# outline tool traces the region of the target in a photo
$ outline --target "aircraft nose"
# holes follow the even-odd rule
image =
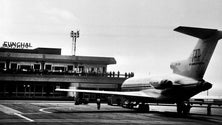
[[[211,88],[212,88],[212,84],[208,82],[203,82],[202,84],[201,82],[201,87],[203,91],[207,90]]]

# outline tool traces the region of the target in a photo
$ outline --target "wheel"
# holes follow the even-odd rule
[[[180,102],[181,103],[177,103],[177,112],[180,116],[181,114],[185,115],[189,114],[191,107],[189,101],[188,103]]]
[[[190,113],[190,109],[191,109],[190,103],[186,103],[188,104],[184,104],[183,114],[186,115],[188,115]]]
[[[122,106],[124,108],[128,108],[129,101],[128,100],[124,100]]]
[[[79,105],[79,101],[78,103],[76,100],[75,105]]]
[[[147,104],[139,104],[138,111],[141,112],[149,112],[150,108],[149,110],[149,105]]]
[[[182,114],[183,110],[183,104],[181,103],[177,103],[177,112],[178,114]]]

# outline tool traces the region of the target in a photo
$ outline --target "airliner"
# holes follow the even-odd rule
[[[209,90],[212,86],[212,84],[204,80],[203,77],[211,58],[216,46],[218,42],[222,37],[222,32],[216,29],[200,28],[195,27],[179,26],[173,30],[182,33],[195,37],[199,39],[196,45],[187,59],[181,61],[177,61],[170,64],[170,68],[174,71],[170,74],[160,75],[150,75],[144,78],[138,78],[134,77],[127,79],[123,82],[121,87],[121,91],[106,91],[92,90],[70,89],[61,89],[59,88],[55,91],[77,92],[106,94],[123,96],[130,106],[137,105],[138,110],[145,111],[149,111],[149,103],[173,103],[177,105],[177,112],[180,114],[188,114],[190,110],[191,106],[190,107],[189,99],[195,95],[203,91]]]

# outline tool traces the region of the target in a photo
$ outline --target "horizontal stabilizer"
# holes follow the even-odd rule
[[[201,39],[205,39],[210,37],[216,33],[217,33],[218,30],[216,29],[210,29],[202,28],[188,27],[180,26],[175,29],[173,30],[179,32],[189,35],[190,35],[194,37],[200,38]]]

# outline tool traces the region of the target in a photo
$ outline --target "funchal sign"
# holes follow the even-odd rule
[[[18,42],[12,42],[4,41],[2,46],[3,48],[7,48],[20,49],[27,49],[32,47],[31,44],[32,43]]]

